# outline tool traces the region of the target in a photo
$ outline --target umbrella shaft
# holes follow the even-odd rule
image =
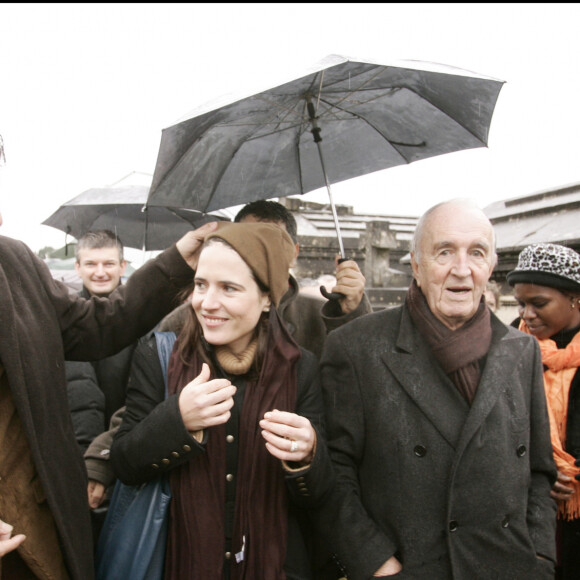
[[[312,128],[311,132],[312,132],[318,151],[324,179],[327,189],[336,230],[340,252],[341,259],[346,260],[338,219],[338,217],[333,199],[329,181],[327,175],[321,145],[322,138],[320,134],[321,130],[318,126],[316,116],[316,111],[309,95],[306,97],[307,103],[307,108]]]
[[[327,175],[325,167],[323,155],[321,147],[320,142],[315,139],[317,146],[321,163],[323,175],[329,197],[331,209],[333,217],[338,240],[339,247],[340,251],[340,255],[343,260],[346,259],[338,218],[337,212],[335,206],[329,181]]]

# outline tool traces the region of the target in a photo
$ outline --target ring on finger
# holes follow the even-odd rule
[[[294,452],[298,450],[298,442],[294,440],[291,440],[290,452]]]

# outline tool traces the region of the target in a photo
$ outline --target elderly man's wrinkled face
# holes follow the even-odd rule
[[[422,237],[419,242],[418,256],[412,254],[412,265],[415,278],[427,301],[429,307],[434,316],[449,328],[455,330],[473,317],[477,310],[488,280],[496,263],[496,256],[493,246],[493,233],[491,224],[482,211],[470,207],[455,204],[443,205],[433,212],[425,224]]]

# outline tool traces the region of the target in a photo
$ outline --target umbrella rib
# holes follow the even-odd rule
[[[456,119],[448,112],[443,108],[430,101],[428,101],[411,88],[407,86],[398,86],[394,87],[389,87],[389,90],[398,90],[405,88],[413,92],[422,99],[425,100],[459,125],[476,139],[485,145],[488,145],[470,129]],[[372,80],[374,80],[381,72],[390,67],[386,66],[377,66],[377,72],[370,77],[361,85],[340,99],[337,104],[349,98],[351,95],[361,91],[372,90],[378,90],[364,87]],[[359,76],[364,73],[360,72],[355,76]],[[335,84],[343,81],[341,80],[337,80]],[[386,88],[382,88],[379,90],[387,90]],[[320,102],[320,92],[318,99]],[[371,99],[365,102],[371,102]],[[326,92],[328,92],[328,88],[327,86]],[[317,117],[318,115],[318,109],[317,111]]]
[[[418,143],[406,143],[392,140],[389,136],[386,135],[365,117],[357,113],[346,111],[340,107],[327,103],[328,104],[344,112],[348,113],[352,116],[363,121],[390,143],[390,144],[408,147],[422,147],[426,146],[426,142],[424,140]]]
[[[397,91],[399,90],[406,89],[412,92],[424,101],[442,113],[447,117],[460,126],[468,133],[484,145],[488,145],[483,140],[464,124],[459,121],[450,113],[441,106],[425,98],[409,86],[401,85],[399,86],[389,87],[389,90]],[[379,90],[387,90],[380,88],[378,89],[369,87],[360,89],[361,92]],[[379,98],[384,95],[377,95],[374,99],[372,98],[364,101],[365,104],[371,102],[377,98]],[[338,103],[342,102],[347,97],[343,97]],[[327,103],[331,106],[334,106],[330,103]],[[364,103],[362,100],[360,104]]]
[[[411,88],[403,86],[397,86],[388,90],[399,91],[397,90],[407,89],[412,92],[420,98],[442,113],[485,146],[487,144],[471,130],[441,107],[423,97]],[[359,114],[343,108],[325,99],[321,100],[331,108],[323,112],[319,117],[332,116],[337,120],[340,120],[340,116],[339,118],[332,109],[336,109],[348,115],[363,119]],[[377,95],[376,97],[361,101],[357,104],[367,104],[385,95]],[[402,143],[398,143],[407,146],[422,146]],[[365,117],[364,119],[371,127],[372,125]],[[378,90],[376,89],[368,88],[362,90]],[[338,103],[345,101],[342,98]],[[421,143],[425,146],[425,141]]]
[[[379,90],[383,91],[382,93],[372,97],[364,100],[358,99],[355,104],[360,105],[371,103],[376,100],[385,96],[385,91],[390,91],[394,93],[405,88],[401,86],[397,86],[395,87],[390,87],[387,89],[376,89],[370,88],[366,89],[362,89],[362,91],[374,91]],[[355,114],[343,108],[338,105],[346,99],[342,98],[335,103],[331,102],[327,97],[321,99],[324,103],[328,104],[332,108],[336,108],[342,112],[346,112],[348,114]],[[323,111],[319,118],[330,114],[334,114],[334,112],[328,109]]]
[[[353,94],[364,89],[364,88],[368,83],[376,78],[383,70],[388,67],[381,66],[377,68],[377,72],[369,78],[356,88],[348,91],[346,95],[340,100],[338,101],[339,103],[347,99]],[[321,83],[319,89],[319,94],[317,98],[319,100],[321,99],[322,91],[322,78]],[[362,72],[355,75],[355,78],[363,74]],[[341,80],[337,80],[336,83],[343,81]],[[332,83],[328,86],[332,88]]]
[[[210,195],[208,197],[208,202],[204,209],[204,213],[207,207],[213,198],[216,191],[222,179],[230,164],[226,164],[220,172],[219,177],[215,180],[214,184],[211,189]],[[240,141],[238,145],[232,153],[230,161],[234,159],[244,144],[245,143],[259,137],[252,136]],[[273,131],[272,134],[277,132]],[[258,136],[262,138],[262,135]],[[213,209],[218,209],[217,207]]]

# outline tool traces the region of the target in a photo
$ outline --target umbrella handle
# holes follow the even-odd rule
[[[325,287],[326,286],[321,285],[320,287],[320,291],[323,296],[329,300],[335,300],[337,301],[345,297],[345,295],[341,293],[337,292],[328,292]]]
[[[341,293],[337,292],[328,292],[325,287],[326,286],[321,285],[320,287],[320,291],[321,293],[326,299],[331,300],[339,301],[341,299],[345,297],[345,295]],[[341,258],[337,260],[339,264],[345,261],[346,261],[347,258]]]

